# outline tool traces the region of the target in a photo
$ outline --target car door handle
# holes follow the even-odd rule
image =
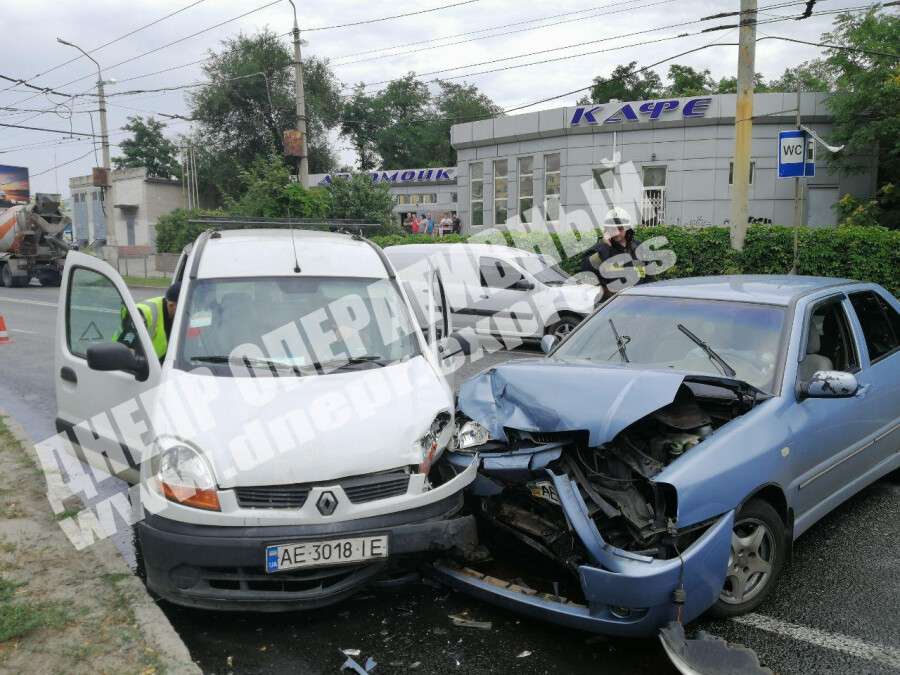
[[[480,297],[482,299],[488,299],[491,297],[487,294],[481,294]]]
[[[77,384],[77,376],[75,372],[72,368],[66,366],[60,369],[60,376],[62,380]]]

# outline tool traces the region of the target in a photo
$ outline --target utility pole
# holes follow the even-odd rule
[[[106,201],[113,202],[111,197],[112,191],[111,167],[106,103],[104,85],[108,83],[103,80],[100,64],[88,53],[77,45],[57,37],[57,41],[61,44],[75,48],[94,63],[97,69],[98,77],[97,83],[99,112],[101,132],[101,144],[103,167],[109,184],[106,188],[111,198]],[[116,237],[114,221],[108,212],[107,217],[107,246],[116,246]]]
[[[740,5],[741,13],[740,18],[736,108],[735,115],[735,149],[733,161],[733,180],[730,219],[732,248],[739,251],[743,249],[748,223],[748,198],[750,175],[752,136],[753,101],[755,70],[755,56],[757,5],[756,0],[741,0]]]
[[[793,240],[793,260],[791,274],[798,274],[799,243],[799,231],[802,226],[803,212],[803,208],[802,203],[803,199],[802,188],[799,175],[794,178],[794,214],[793,223],[794,227]],[[796,124],[798,132],[802,130],[801,121],[801,92],[799,78],[798,79],[796,97]],[[806,161],[805,148],[806,146],[804,142],[804,174]]]
[[[289,0],[292,6],[294,15],[293,32],[295,87],[295,99],[297,126],[301,139],[300,155],[298,159],[298,179],[301,186],[306,187],[309,173],[307,151],[307,120],[305,108],[305,97],[301,53],[300,33],[298,25],[296,7],[293,0]]]

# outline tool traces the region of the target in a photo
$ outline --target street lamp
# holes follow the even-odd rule
[[[111,168],[108,129],[104,85],[114,83],[114,80],[104,81],[102,75],[100,64],[87,52],[75,44],[57,37],[57,43],[75,48],[94,63],[97,69],[98,77],[97,84],[101,134],[101,140],[103,167],[106,171],[106,182],[110,184],[104,187],[111,187],[111,178],[109,174]],[[110,247],[116,244],[115,227],[107,227],[107,243]]]

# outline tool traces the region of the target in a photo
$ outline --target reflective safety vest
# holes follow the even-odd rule
[[[163,314],[165,310],[165,300],[162,295],[136,304],[136,308],[143,316],[156,356],[161,360],[165,354],[168,346],[168,341],[165,330],[165,322]],[[123,323],[127,315],[127,310],[123,305],[121,312]],[[119,331],[112,339],[118,340]]]

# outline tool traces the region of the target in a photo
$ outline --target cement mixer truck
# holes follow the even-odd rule
[[[61,236],[70,219],[60,212],[59,195],[37,193],[33,204],[13,205],[0,201],[0,282],[7,287],[27,286],[35,276],[43,286],[59,286],[66,255],[70,247]]]

